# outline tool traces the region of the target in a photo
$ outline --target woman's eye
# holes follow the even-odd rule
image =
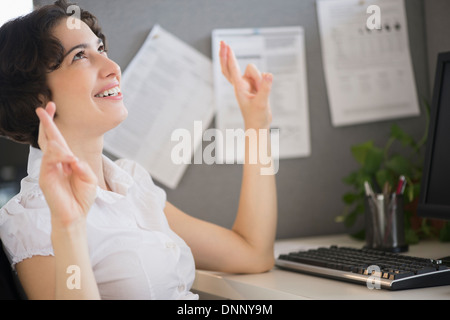
[[[85,58],[85,52],[83,51],[78,52],[75,56],[74,55],[73,61],[79,60]]]
[[[73,62],[75,62],[75,61],[87,58],[86,52],[83,50],[79,52],[73,57]],[[107,51],[104,45],[102,43],[97,49],[100,54],[106,53]]]
[[[98,49],[98,52],[102,53],[106,53],[107,51],[104,45],[102,44],[101,44]]]

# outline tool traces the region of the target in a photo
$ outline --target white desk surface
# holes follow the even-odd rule
[[[285,300],[324,299],[330,300],[355,299],[388,300],[401,299],[405,300],[442,299],[450,299],[450,285],[437,287],[397,291],[369,289],[365,286],[293,272],[282,270],[275,267],[269,272],[258,274],[230,274],[197,270],[196,277],[192,289],[200,294],[201,299],[203,293],[222,299],[241,300],[245,299],[268,300],[276,300],[281,299]],[[332,236],[326,236],[276,241],[275,247],[275,257],[281,252],[289,252],[306,248],[335,245],[361,248],[365,244],[351,238],[347,235],[336,235]],[[450,255],[450,243],[444,243],[436,241],[422,241],[417,245],[410,246],[407,255],[429,258],[439,258]]]

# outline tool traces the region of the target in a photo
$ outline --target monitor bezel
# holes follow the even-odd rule
[[[445,68],[450,66],[446,66],[446,64],[450,64],[450,52],[443,52],[438,55],[435,78],[433,96],[430,112],[430,118],[423,169],[419,200],[418,202],[417,213],[419,217],[428,218],[432,218],[444,220],[450,220],[450,206],[438,205],[427,203],[429,180],[433,154],[435,145],[436,132],[437,128],[436,124],[440,110],[441,95],[443,90],[443,83]]]

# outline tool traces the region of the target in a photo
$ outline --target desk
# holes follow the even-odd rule
[[[250,299],[263,300],[270,299],[274,300],[281,299],[286,300],[325,299],[369,299],[373,300],[416,299],[450,299],[450,285],[446,286],[397,291],[379,290],[370,290],[365,286],[282,270],[276,267],[267,273],[245,275],[241,274],[230,274],[197,270],[192,290],[200,294],[200,300],[203,296],[207,298],[231,299],[235,300]],[[364,243],[355,240],[346,235],[327,236],[275,241],[275,257],[281,252],[293,251],[297,248],[301,249],[311,247],[335,245],[361,248]],[[450,255],[450,243],[443,243],[436,241],[423,241],[418,244],[410,246],[407,255],[429,258],[439,258]]]

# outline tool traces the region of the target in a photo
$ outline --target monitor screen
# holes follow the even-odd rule
[[[430,119],[429,132],[421,185],[421,192],[418,207],[418,215],[422,217],[437,218],[439,219],[450,220],[450,52],[439,53],[434,86],[433,98],[430,111]]]

